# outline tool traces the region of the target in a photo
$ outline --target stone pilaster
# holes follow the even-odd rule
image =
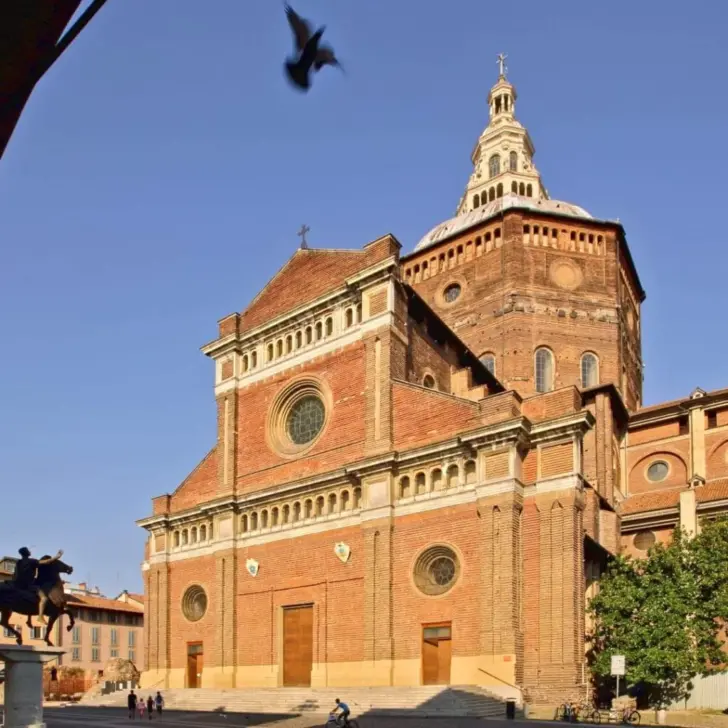
[[[238,414],[238,393],[234,390],[217,398],[218,418],[218,495],[234,494],[236,490],[235,481],[236,477]]]
[[[170,609],[169,586],[169,565],[165,562],[151,565],[146,573],[147,585],[147,608],[144,621],[148,624],[148,638],[146,642],[146,672],[149,676],[149,680],[143,680],[142,684],[155,683],[164,680],[164,687],[168,686],[168,671],[170,667]]]
[[[221,688],[235,688],[235,671],[238,653],[237,604],[237,550],[233,548],[215,553],[215,591],[214,595],[215,625],[215,641],[212,665],[206,665],[203,673],[204,687]]]

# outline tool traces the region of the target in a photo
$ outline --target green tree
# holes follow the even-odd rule
[[[612,561],[589,608],[594,618],[591,655],[592,669],[597,676],[606,677],[611,673],[611,655],[620,654],[626,657],[626,682],[645,690],[651,703],[663,706],[690,693],[692,676],[716,669],[726,655],[722,653],[721,624],[728,614],[728,520],[707,523],[700,535],[692,539],[677,530],[669,546],[658,544],[649,551],[647,559],[637,560],[620,556]]]

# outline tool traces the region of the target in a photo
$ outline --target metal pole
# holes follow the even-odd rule
[[[616,677],[616,696],[614,697],[618,698],[619,696],[620,677],[618,674]]]

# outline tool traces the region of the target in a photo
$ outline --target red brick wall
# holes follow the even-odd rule
[[[728,476],[728,432],[724,431],[716,432],[707,431],[705,440],[706,448],[706,460],[707,480]]]
[[[176,512],[194,507],[200,503],[214,498],[217,493],[218,464],[217,451],[214,447],[175,491],[170,498],[169,512]]]
[[[687,468],[689,445],[686,437],[685,441],[674,442],[652,450],[628,451],[629,494],[637,494],[655,490],[661,490],[673,487],[682,487],[687,484],[688,476]],[[667,462],[670,468],[667,478],[659,482],[653,482],[647,479],[647,469],[651,463],[660,460]]]
[[[409,326],[410,345],[407,355],[408,381],[422,385],[425,374],[429,373],[435,377],[437,390],[448,393],[452,392],[450,379],[451,367],[456,365],[457,360],[454,352],[434,343],[427,334],[423,326],[410,319]]]

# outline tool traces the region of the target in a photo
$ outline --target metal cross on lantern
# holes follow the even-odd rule
[[[306,234],[311,230],[307,225],[303,224],[297,234],[301,239],[301,248],[307,250],[308,246],[306,238]]]

